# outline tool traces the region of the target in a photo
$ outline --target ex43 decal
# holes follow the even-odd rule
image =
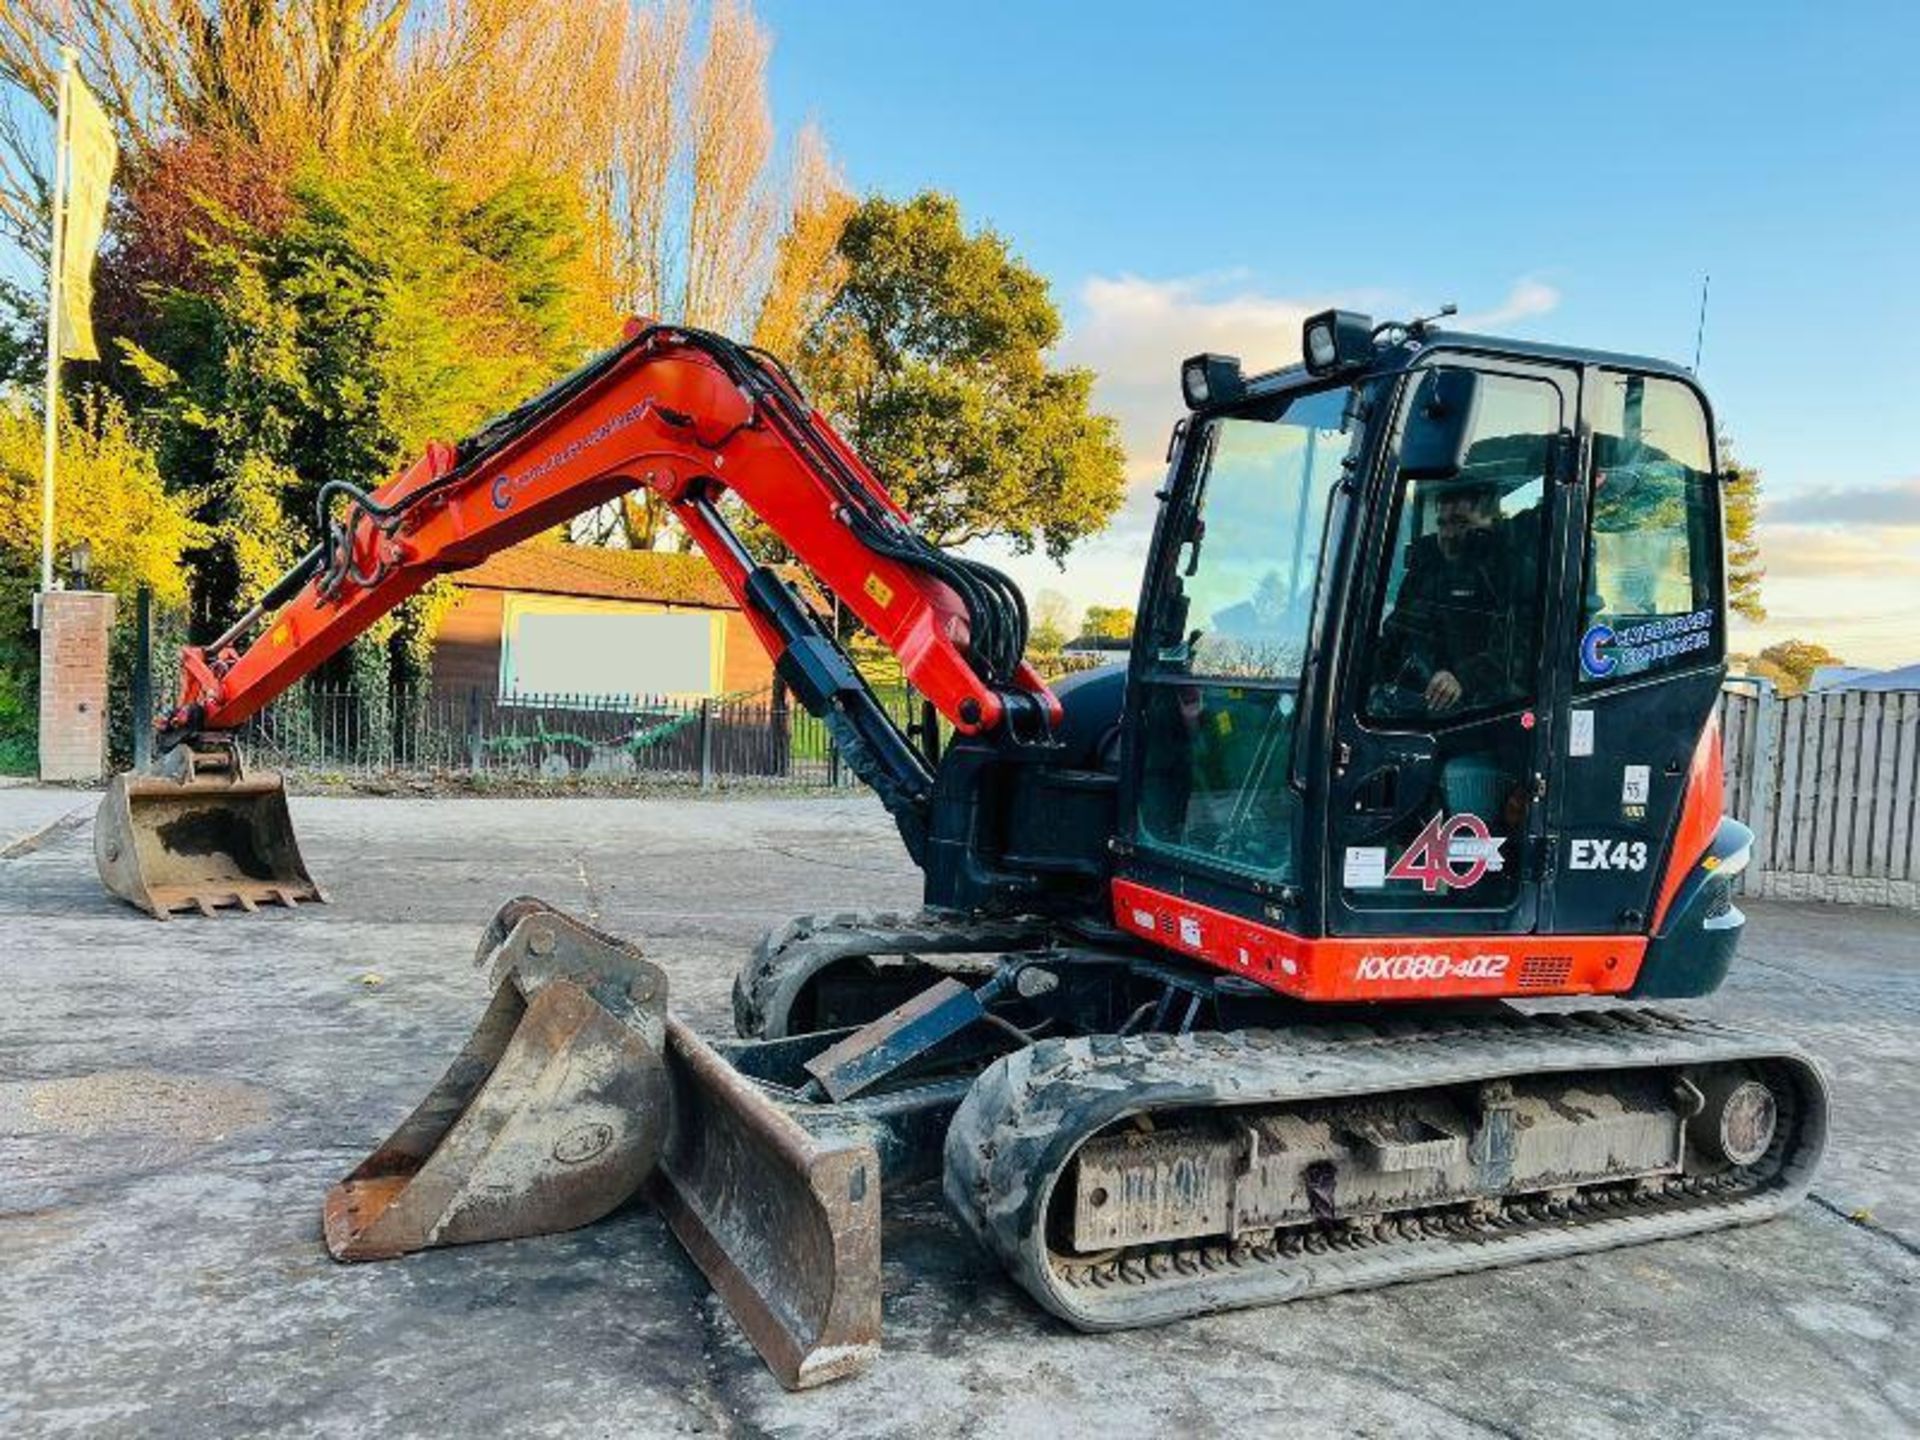
[[[1574,838],[1569,841],[1568,868],[1575,871],[1623,871],[1640,872],[1645,870],[1649,859],[1648,845],[1643,841],[1617,841],[1589,838]]]

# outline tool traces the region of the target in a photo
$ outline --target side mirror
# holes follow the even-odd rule
[[[1479,374],[1473,370],[1453,368],[1428,369],[1416,389],[1404,423],[1399,470],[1403,478],[1424,481],[1449,480],[1460,474],[1463,464],[1479,395]]]

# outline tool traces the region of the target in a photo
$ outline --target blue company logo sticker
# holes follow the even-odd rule
[[[649,397],[613,416],[594,429],[517,475],[502,472],[488,487],[494,508],[505,511],[513,504],[515,496],[608,437],[639,420],[653,408],[654,401]]]
[[[1604,624],[1596,624],[1589,628],[1581,639],[1579,648],[1582,670],[1590,677],[1603,678],[1611,674],[1616,667],[1616,661],[1611,655],[1603,654],[1602,647],[1611,645],[1616,639],[1614,629]]]

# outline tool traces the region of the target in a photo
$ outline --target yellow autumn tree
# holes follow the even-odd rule
[[[87,392],[60,433],[53,549],[63,560],[83,541],[89,548],[91,574],[98,585],[124,593],[144,584],[164,603],[184,602],[187,585],[181,557],[200,537],[185,497],[167,492],[149,449],[136,438],[120,402],[99,392]],[[11,630],[27,611],[26,595],[37,585],[41,537],[41,476],[44,433],[40,414],[17,397],[0,403],[0,574],[6,587],[4,627]]]
[[[89,550],[90,584],[125,594],[146,584],[164,605],[185,602],[187,579],[182,557],[201,538],[185,497],[168,493],[148,448],[139,442],[120,403],[97,392],[87,392],[60,430],[53,550],[63,566],[83,541]],[[35,741],[37,653],[29,618],[33,593],[38,586],[41,545],[41,485],[44,433],[40,413],[17,397],[0,400],[0,774],[32,770]]]

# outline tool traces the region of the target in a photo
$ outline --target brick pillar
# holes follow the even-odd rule
[[[41,780],[88,781],[102,779],[107,767],[107,714],[109,635],[116,598],[107,592],[57,591],[41,596],[41,655],[39,701],[39,771]]]

